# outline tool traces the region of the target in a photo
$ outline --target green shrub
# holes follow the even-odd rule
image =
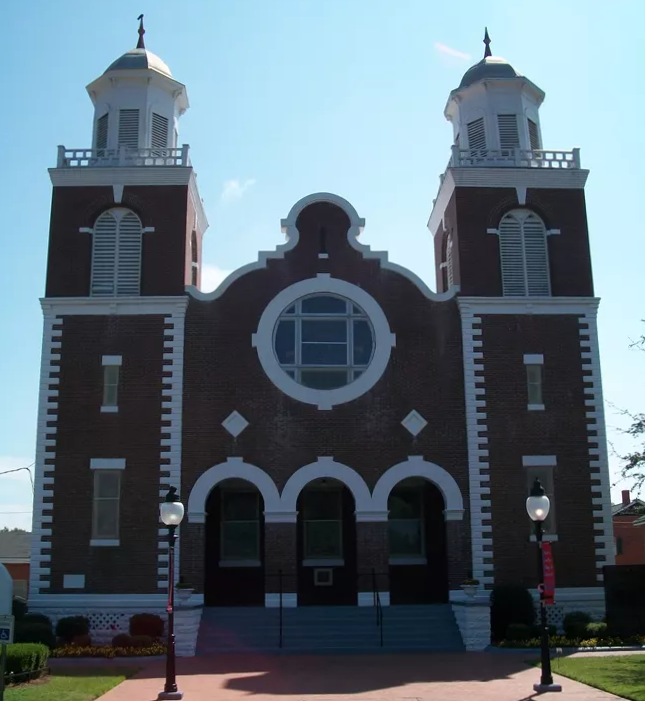
[[[528,637],[541,637],[542,633],[542,628],[541,624],[537,624],[531,627],[532,632],[532,636]],[[550,638],[557,635],[557,625],[547,624],[548,634]]]
[[[9,678],[10,682],[12,675],[18,677],[15,681],[24,681],[36,677],[45,666],[47,662],[50,652],[49,648],[45,645],[34,643],[20,643],[7,646],[7,655],[5,673]]]
[[[153,646],[145,648],[102,646],[96,646],[84,647],[67,645],[56,649],[52,653],[52,657],[59,658],[106,658],[111,659],[117,657],[132,657],[161,656],[166,654],[167,650],[166,646],[160,643],[155,643]]]
[[[491,633],[493,640],[498,641],[503,639],[509,626],[515,623],[529,626],[533,625],[535,617],[535,611],[532,597],[527,588],[519,585],[498,585],[492,589],[490,600],[491,604]]]
[[[586,625],[584,637],[587,638],[602,638],[607,636],[607,624],[604,622],[591,622]]]
[[[27,612],[28,608],[26,602],[18,598],[14,598],[12,602],[12,614],[15,618],[16,621],[21,620]]]
[[[49,625],[38,621],[33,622],[25,618],[15,622],[14,638],[14,642],[19,644],[26,643],[39,643],[44,645],[51,649],[55,648],[56,639],[50,623]]]
[[[43,614],[39,613],[26,613],[22,619],[25,622],[34,623],[38,623],[48,625],[51,629],[52,627],[51,619],[47,616]]]
[[[532,627],[522,623],[511,623],[507,628],[505,639],[507,640],[516,641],[531,638],[533,633]]]
[[[146,648],[151,647],[155,644],[156,640],[152,636],[146,635],[132,635],[131,641],[132,647],[137,648]]]
[[[114,636],[111,642],[112,647],[116,647],[125,648],[132,647],[132,636],[125,633],[121,633]]]
[[[164,628],[164,622],[162,618],[157,615],[148,613],[134,614],[130,619],[129,624],[129,631],[131,636],[140,636],[142,635],[149,636],[155,639],[163,637]]]
[[[581,638],[585,636],[586,628],[588,624],[592,622],[591,616],[587,613],[582,611],[573,611],[565,615],[563,623],[566,638]]]
[[[67,642],[71,642],[76,636],[89,635],[89,620],[83,616],[73,616],[69,617],[61,618],[56,625],[56,635],[64,641]]]

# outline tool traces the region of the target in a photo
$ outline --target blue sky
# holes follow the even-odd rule
[[[5,102],[0,118],[2,149],[0,288],[4,342],[0,346],[0,470],[33,463],[41,330],[39,299],[43,292],[51,190],[47,169],[55,164],[56,146],[90,147],[93,110],[84,87],[137,41],[137,14],[146,13],[146,46],[168,63],[175,77],[186,84],[192,107],[180,121],[180,142],[191,144],[191,155],[210,222],[204,257],[211,286],[226,272],[256,258],[257,249],[270,249],[282,241],[279,222],[299,198],[314,191],[332,191],[348,199],[367,220],[362,241],[389,252],[392,260],[412,269],[434,288],[432,240],[426,225],[441,174],[448,160],[452,131],[442,115],[447,96],[466,69],[483,55],[483,26],[488,25],[494,54],[502,56],[547,92],[541,116],[544,147],[565,150],[580,146],[583,166],[591,171],[586,189],[596,292],[602,299],[599,319],[605,398],[609,404],[632,410],[645,410],[642,394],[645,356],[627,347],[644,329],[642,216],[639,210],[643,181],[641,159],[645,153],[642,28],[645,24],[645,3],[621,0],[595,13],[584,0],[545,0],[538,5],[507,0],[463,0],[459,4],[408,0],[113,0],[109,3],[63,0],[49,3],[25,0],[2,6],[3,39],[0,44]],[[24,472],[0,477],[0,525],[29,527],[31,503],[29,479]],[[617,430],[627,422],[608,405],[606,414],[610,435],[620,452],[631,445]]]

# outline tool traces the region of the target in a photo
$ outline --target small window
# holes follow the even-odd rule
[[[342,491],[335,489],[308,489],[303,494],[304,544],[304,559],[322,560],[343,558],[342,539]]]
[[[529,496],[535,480],[537,477],[545,491],[546,495],[550,501],[550,507],[549,514],[543,525],[545,534],[552,535],[556,535],[556,522],[554,492],[554,482],[553,467],[547,466],[534,467],[526,468],[527,492],[527,497]]]
[[[615,538],[615,556],[619,556],[623,554],[623,538],[619,536]]]
[[[515,114],[507,115],[497,115],[500,146],[501,151],[509,151],[519,147],[520,144],[519,137],[517,118]]]
[[[96,149],[103,149],[107,148],[108,134],[108,119],[109,115],[106,113],[97,120],[96,135]]]
[[[543,364],[526,364],[527,380],[528,406],[544,406],[543,395]]]
[[[151,132],[151,147],[154,149],[166,149],[168,145],[168,119],[158,114],[154,113],[152,115]]]
[[[118,390],[120,370],[119,365],[104,365],[103,370],[104,374],[103,379],[103,407],[118,407]]]
[[[119,115],[118,142],[119,146],[125,146],[132,149],[138,149],[139,143],[139,109],[120,109]]]
[[[260,531],[259,498],[257,491],[234,491],[230,489],[221,489],[221,546],[220,559],[225,562],[254,562],[260,560]]]
[[[194,229],[191,234],[191,284],[196,287],[198,283],[199,259],[199,255],[196,231]]]
[[[469,147],[470,151],[485,151],[486,149],[485,127],[483,118],[480,118],[468,123],[467,128]]]
[[[528,118],[528,127],[530,146],[531,150],[539,150],[541,147],[540,143],[538,126],[535,122]]]
[[[423,494],[421,488],[400,486],[393,489],[388,500],[389,518],[388,522],[389,538],[389,550],[391,558],[402,557],[422,557],[425,553],[423,516]]]
[[[454,267],[453,254],[453,242],[452,237],[450,234],[447,239],[446,248],[446,267],[447,283],[449,289],[454,283],[454,272],[453,265]]]
[[[94,492],[92,540],[119,540],[119,518],[120,504],[121,470],[94,470]]]

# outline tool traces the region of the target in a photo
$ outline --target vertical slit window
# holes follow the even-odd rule
[[[508,152],[520,146],[517,118],[515,114],[505,115],[497,115],[500,149],[506,153],[502,155],[507,155]]]
[[[96,131],[96,139],[95,148],[98,150],[107,148],[108,134],[108,120],[109,116],[107,112],[97,120]]]
[[[120,367],[117,365],[103,365],[103,402],[102,406],[107,407],[118,407],[118,391],[120,371]]]
[[[119,146],[125,146],[131,149],[138,149],[139,143],[139,109],[120,109],[119,115],[118,142]]]
[[[94,489],[92,535],[92,540],[118,540],[119,536],[121,470],[94,470]]]
[[[541,148],[539,136],[539,132],[537,123],[528,118],[528,129],[530,145],[531,150],[538,150]]]
[[[447,239],[446,248],[446,266],[447,284],[449,289],[454,283],[453,258],[453,242],[452,237],[450,234]]]
[[[543,397],[543,364],[526,364],[527,382],[528,406],[540,406],[544,404]]]
[[[486,150],[485,126],[483,118],[479,118],[467,124],[467,129],[469,148],[471,152],[482,152]]]
[[[166,149],[168,145],[168,119],[158,114],[154,113],[152,114],[151,135],[151,147],[155,149]]]

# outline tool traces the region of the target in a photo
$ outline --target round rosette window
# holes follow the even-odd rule
[[[360,377],[372,360],[375,344],[371,322],[362,308],[346,298],[327,294],[306,296],[285,309],[278,320],[274,335],[274,350],[280,366],[286,374],[300,384],[313,389],[332,390],[349,384]]]

